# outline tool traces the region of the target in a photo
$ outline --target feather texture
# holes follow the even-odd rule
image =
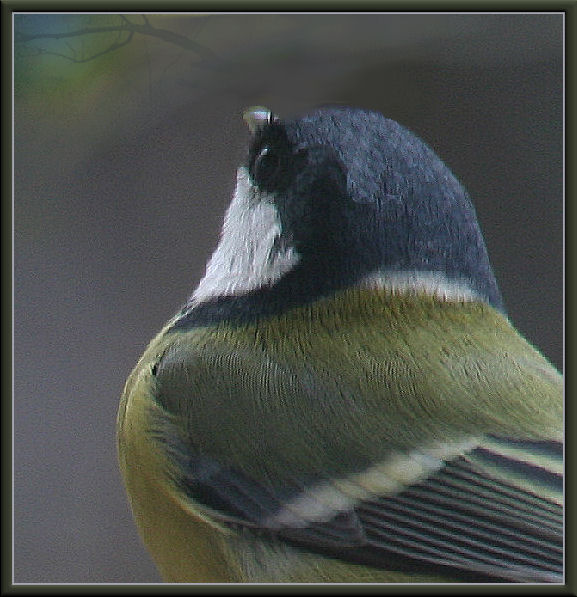
[[[379,582],[383,570],[458,580],[561,582],[563,569],[562,451],[561,438],[562,405],[561,378],[539,353],[521,338],[503,316],[487,305],[396,294],[385,290],[352,289],[337,296],[287,313],[272,325],[265,319],[254,324],[212,326],[172,332],[169,325],[145,353],[137,378],[128,381],[124,406],[142,405],[135,436],[120,419],[121,454],[134,462],[136,445],[155,452],[157,484],[179,511],[236,538],[222,548],[222,556],[236,563],[237,579],[249,580],[262,544],[292,549],[293,572],[283,569],[284,578],[295,578],[305,553],[362,566],[368,582]],[[431,367],[436,370],[436,385],[429,383]],[[269,569],[263,580],[278,580]],[[127,479],[139,473],[127,466]],[[499,400],[486,401],[489,392]],[[142,447],[142,434],[149,443]]]

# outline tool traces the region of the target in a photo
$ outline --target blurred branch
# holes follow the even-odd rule
[[[63,39],[103,33],[129,33],[124,40],[115,42],[103,50],[84,58],[78,58],[74,55],[70,56],[55,52],[36,48],[39,54],[48,54],[58,56],[74,62],[87,62],[105,54],[112,52],[130,43],[135,33],[156,38],[177,46],[187,51],[195,54],[204,61],[214,62],[218,59],[213,52],[201,44],[181,34],[165,29],[154,27],[146,16],[142,15],[145,23],[141,24],[132,22],[125,15],[120,15],[121,21],[119,25],[111,25],[96,27],[84,27],[71,31],[66,32],[25,34],[20,32],[15,34],[15,42],[22,44],[41,39]]]
[[[118,42],[112,44],[103,50],[84,58],[78,58],[74,55],[72,56],[36,47],[38,55],[50,55],[60,57],[75,63],[83,63],[88,62],[108,53],[112,52],[128,44],[132,39],[134,33],[130,32],[128,36],[125,40]],[[67,44],[71,50],[76,55],[76,51],[68,44]]]

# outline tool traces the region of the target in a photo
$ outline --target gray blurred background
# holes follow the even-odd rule
[[[114,438],[116,410],[123,383],[148,342],[193,290],[217,241],[222,216],[234,186],[236,165],[244,158],[248,135],[241,117],[244,107],[263,103],[281,115],[294,115],[322,103],[343,103],[378,110],[413,130],[435,149],[471,192],[510,317],[520,331],[561,369],[563,357],[563,18],[561,14],[388,14],[329,15],[287,14],[148,15],[151,26],[178,33],[202,47],[138,32],[124,47],[81,61],[129,36],[125,33],[65,38],[57,42],[37,36],[98,25],[98,16],[80,22],[77,15],[26,15],[16,15],[16,32],[29,36],[16,43],[14,255],[14,562],[15,582],[152,582],[161,580],[137,536],[118,472]],[[124,22],[119,15],[105,15],[107,27]],[[130,23],[146,24],[140,15],[129,15]]]

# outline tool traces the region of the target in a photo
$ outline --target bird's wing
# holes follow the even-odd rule
[[[481,445],[467,454],[450,461],[439,471],[425,480],[407,487],[397,495],[363,501],[355,506],[347,515],[349,525],[356,521],[359,534],[359,544],[340,552],[348,559],[378,566],[387,566],[396,561],[400,568],[434,569],[465,578],[483,577],[494,580],[534,582],[561,582],[563,570],[563,509],[553,497],[562,495],[562,445],[552,442],[524,442],[523,456],[513,456],[509,449],[518,447],[518,443],[498,438],[488,438],[488,445]],[[538,486],[548,494],[547,499],[527,488]],[[333,535],[340,536],[334,518],[329,527]],[[543,453],[548,452],[550,460],[545,464]],[[302,544],[309,545],[306,538],[301,538]]]
[[[282,487],[256,481],[242,472],[204,456],[195,455],[171,433],[168,450],[177,472],[174,479],[181,501],[193,511],[203,510],[214,520],[232,528],[243,528],[264,538],[276,538],[312,552],[379,568],[437,574],[467,580],[501,582],[563,582],[563,509],[561,503],[563,488],[563,447],[561,443],[510,440],[499,437],[487,437],[474,449],[447,462],[434,474],[391,495],[354,499],[343,508],[343,495],[355,494],[343,486],[345,481],[308,484],[296,479]],[[322,515],[316,520],[307,514],[320,511]]]
[[[336,351],[330,354],[332,374],[325,362],[295,354],[292,366],[260,348],[255,334],[255,349],[247,349],[247,338],[236,344],[233,332],[223,340],[205,339],[203,331],[175,334],[153,368],[154,401],[162,414],[150,423],[167,456],[167,468],[181,506],[230,527],[236,527],[344,560],[389,569],[441,572],[453,577],[522,582],[562,582],[563,565],[563,451],[561,442],[562,382],[553,368],[506,323],[486,322],[487,336],[478,341],[470,335],[475,328],[465,319],[459,334],[436,333],[441,349],[424,355],[378,347],[379,337],[366,339],[372,328],[338,343],[329,337],[324,346],[334,351],[341,345],[358,358],[359,368],[348,366]],[[410,381],[404,385],[418,399],[409,407],[405,396],[396,394],[394,375]],[[445,382],[432,384],[424,367],[443,369]],[[486,398],[491,392],[505,406],[497,413]],[[451,380],[458,366],[465,370],[463,386]],[[437,437],[447,438],[440,446],[430,442]],[[364,385],[352,386],[358,378]]]

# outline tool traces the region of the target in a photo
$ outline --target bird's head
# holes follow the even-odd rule
[[[220,242],[207,267],[207,271],[192,298],[197,303],[279,289],[303,302],[355,285],[375,285],[401,290],[418,291],[467,300],[480,300],[502,310],[500,294],[488,258],[486,248],[469,195],[445,164],[428,145],[398,123],[372,111],[342,107],[326,107],[294,120],[281,120],[265,108],[253,108],[244,114],[252,134],[247,160],[238,170],[236,190],[226,215]]]

